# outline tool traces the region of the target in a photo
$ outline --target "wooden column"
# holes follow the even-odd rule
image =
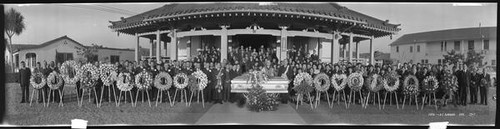
[[[356,51],[355,58],[358,59],[359,59],[359,41],[355,43],[356,48],[355,46],[356,49]]]
[[[153,57],[154,45],[153,39],[150,39],[150,45],[151,45],[149,53],[149,57]]]
[[[170,52],[171,52],[170,56],[170,60],[177,60],[178,53],[177,50],[178,49],[177,44],[178,44],[177,42],[177,38],[176,29],[172,29],[171,34],[170,32],[171,44]]]
[[[374,60],[375,62],[374,58],[374,54],[373,43],[374,36],[371,36],[370,39],[370,64],[373,65],[374,65]]]
[[[136,40],[135,55],[135,61],[139,62],[138,61],[140,60],[140,55],[139,57],[140,53],[139,55],[140,48],[139,43],[139,36],[136,32],[135,37],[136,35]]]
[[[159,63],[161,60],[161,43],[160,30],[157,30],[156,37],[156,61]]]
[[[222,28],[221,31],[221,60],[219,61],[223,62],[224,59],[227,59],[227,53],[228,49],[227,38],[228,40],[227,28],[230,26],[224,25],[220,26]]]
[[[353,37],[352,33],[353,32],[349,33],[349,39],[348,48],[347,61],[350,62],[352,61],[353,53],[352,55],[352,50],[351,46],[354,47],[353,44],[354,46],[353,41]]]
[[[342,45],[339,44],[339,40],[341,37],[338,32],[334,32],[332,39],[331,50],[331,62],[332,64],[340,62],[339,61],[340,56],[339,56],[341,48],[340,50],[340,46]]]
[[[280,26],[281,30],[281,37],[280,41],[281,39],[281,44],[280,59],[281,60],[287,59],[287,50],[288,52],[287,47],[287,30],[285,30],[289,27],[287,26]]]

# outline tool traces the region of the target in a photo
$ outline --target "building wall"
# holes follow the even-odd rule
[[[57,43],[53,43],[47,46],[41,48],[31,49],[22,50],[16,53],[19,54],[19,62],[23,61],[27,62],[29,61],[26,57],[27,52],[28,53],[35,53],[36,55],[36,61],[34,62],[41,62],[43,67],[43,61],[47,61],[47,63],[50,63],[50,61],[55,61],[56,57],[56,51],[59,53],[72,53],[73,55],[73,59],[76,60],[83,57],[77,54],[77,49],[74,47],[79,47],[79,48],[83,47],[79,45],[78,44],[67,39],[61,39],[63,40],[55,41]]]
[[[462,40],[450,40],[436,41],[421,43],[409,44],[397,45],[391,46],[391,53],[390,58],[400,62],[401,63],[408,62],[411,60],[413,60],[421,63],[422,59],[428,60],[428,63],[433,64],[438,64],[440,60],[444,59],[443,55],[446,55],[450,51],[454,50],[457,52],[463,53],[465,54],[468,50],[468,40],[474,40],[474,50],[478,52],[482,52],[485,57],[482,63],[489,62],[486,64],[491,65],[493,61],[496,61],[496,49],[497,39],[489,39],[489,49],[484,51],[483,41],[479,39],[464,39]],[[454,42],[456,41],[460,41],[460,48],[455,50]],[[412,54],[409,51],[409,46],[414,46],[414,50]],[[417,45],[420,45],[421,52],[416,52]],[[443,50],[441,50],[441,42],[445,42],[446,45],[443,46]],[[396,52],[396,46],[399,46],[399,52]]]
[[[135,60],[134,53],[135,55],[135,51],[133,50],[121,50],[103,49],[99,49],[97,53],[98,55],[98,60],[101,61],[109,62],[111,58],[111,56],[119,56],[119,61],[126,61],[126,60],[130,61],[134,61]]]

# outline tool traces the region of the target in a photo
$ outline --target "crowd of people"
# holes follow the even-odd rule
[[[231,93],[231,80],[249,71],[258,70],[264,70],[272,76],[277,76],[286,78],[290,81],[288,89],[289,94],[281,94],[281,101],[284,103],[298,101],[293,99],[295,95],[292,82],[296,75],[305,72],[313,76],[324,73],[331,78],[334,74],[345,74],[348,76],[354,72],[362,73],[363,77],[367,78],[374,74],[385,76],[389,74],[398,74],[402,83],[404,78],[410,75],[416,76],[420,82],[427,76],[435,76],[438,81],[442,81],[445,73],[452,73],[458,79],[458,90],[450,95],[443,90],[437,91],[437,98],[443,99],[441,106],[446,106],[447,100],[451,100],[454,105],[481,104],[487,105],[487,99],[488,87],[493,85],[496,86],[496,77],[494,83],[487,86],[479,86],[481,79],[486,79],[491,82],[485,68],[479,68],[476,66],[469,67],[464,64],[453,65],[451,69],[449,65],[413,64],[407,63],[395,65],[366,65],[358,63],[336,63],[336,64],[321,62],[317,54],[308,54],[300,49],[288,51],[287,59],[279,61],[275,50],[266,49],[262,46],[258,49],[249,47],[245,48],[243,46],[229,49],[227,59],[220,61],[220,50],[206,47],[198,53],[198,55],[188,60],[178,60],[157,62],[153,60],[129,61],[116,62],[115,64],[118,68],[117,73],[131,73],[132,77],[143,71],[147,71],[155,76],[162,72],[166,72],[172,77],[180,73],[185,73],[189,75],[196,71],[201,71],[207,75],[208,79],[208,84],[203,93],[206,102],[217,103],[230,102],[234,102],[238,100],[237,94]],[[29,79],[31,75],[31,71],[21,61],[20,76],[20,82],[23,92],[22,103],[26,102],[29,97]],[[38,72],[42,73],[46,76],[53,71],[60,73],[59,69],[62,64],[51,62],[49,66],[46,61],[43,68],[38,61],[37,66],[33,72]],[[103,82],[99,79],[95,86],[97,93],[97,98],[93,99],[95,104],[101,94],[101,90],[105,90],[102,95],[105,101],[116,98],[108,98],[108,93],[107,88],[102,88]],[[150,101],[156,101],[158,89],[152,85],[149,94]],[[133,102],[132,98],[136,98],[137,88],[133,88],[132,93],[133,97],[130,99],[126,99],[125,95],[121,96],[124,101]],[[45,92],[44,96],[39,96],[39,102],[44,97],[48,99],[48,87],[46,86],[38,92]],[[172,86],[168,91],[173,96],[176,88]],[[174,101],[181,101],[180,93],[176,95]],[[219,92],[215,86],[222,85],[223,90]],[[93,62],[97,66],[108,62]],[[396,93],[403,97],[400,87]],[[391,101],[402,102],[402,97],[397,100],[395,98]],[[330,86],[329,93],[333,93],[334,88]],[[365,89],[361,89],[363,94],[369,92]],[[58,95],[56,92],[54,100],[58,101]],[[79,89],[81,83],[77,83],[77,88]],[[81,95],[81,90],[77,90],[80,97]],[[167,101],[166,96],[164,96],[163,101]],[[115,83],[112,88],[117,88]],[[349,91],[349,86],[344,89]],[[143,96],[137,96],[141,100]],[[188,96],[193,93],[188,92]],[[311,97],[316,97],[313,93]],[[321,98],[323,101],[327,98]],[[468,104],[467,98],[470,99]]]

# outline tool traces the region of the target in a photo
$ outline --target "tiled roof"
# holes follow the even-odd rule
[[[183,16],[195,16],[199,14],[212,13],[250,12],[279,13],[320,17],[324,18],[339,19],[343,21],[355,22],[362,24],[362,27],[371,28],[379,30],[398,31],[397,25],[387,23],[385,21],[360,13],[346,8],[346,7],[333,3],[277,3],[273,5],[259,5],[259,3],[206,3],[202,4],[184,3],[178,4],[169,4],[137,15],[122,19],[119,21],[110,22],[113,24],[109,27],[113,29],[133,28],[148,25],[149,22],[161,19],[178,17]]]
[[[497,35],[496,30],[497,32],[497,27],[476,27],[474,28],[469,28],[451,29],[445,30],[431,31],[418,33],[406,34],[396,40],[392,43],[391,42],[390,46],[397,45],[405,44],[409,44],[417,42],[443,41],[448,40],[456,40],[469,39],[490,38],[496,38]]]

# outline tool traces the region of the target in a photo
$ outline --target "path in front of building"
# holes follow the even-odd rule
[[[218,124],[307,124],[291,105],[287,104],[281,104],[278,106],[278,110],[274,111],[255,112],[249,111],[247,107],[243,106],[244,107],[238,107],[236,103],[226,103],[222,104],[217,104],[212,106],[196,123],[197,125]]]

